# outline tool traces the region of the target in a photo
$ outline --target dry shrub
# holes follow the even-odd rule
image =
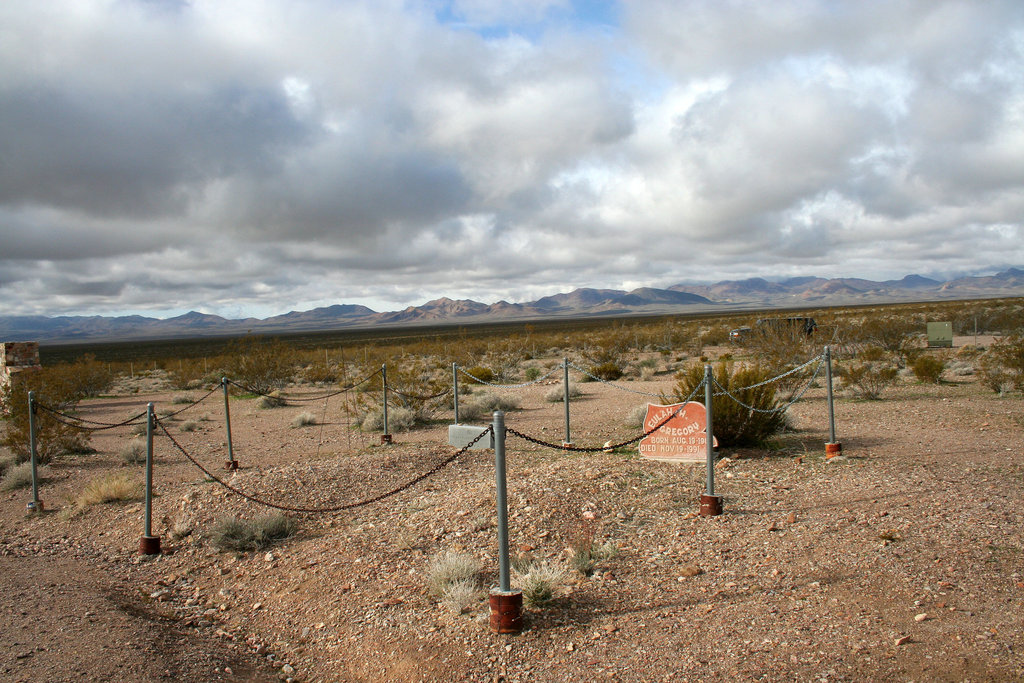
[[[88,506],[110,502],[121,502],[136,501],[143,498],[145,491],[144,483],[135,479],[131,474],[124,472],[115,472],[93,480],[87,484],[75,502],[77,508],[83,508]]]
[[[994,343],[980,359],[979,368],[981,379],[985,386],[1002,395],[1011,389],[1024,390],[1024,335],[1016,334],[1002,339]]]
[[[291,425],[296,428],[306,426],[310,426],[318,424],[318,419],[316,415],[310,412],[303,412],[293,418]]]
[[[868,400],[878,400],[883,390],[896,382],[898,377],[898,367],[883,363],[845,363],[835,367],[836,374],[840,380],[844,389],[849,389],[856,397]]]
[[[257,403],[257,408],[262,409],[271,409],[285,406],[286,402],[284,398],[282,398],[279,392],[275,391],[260,397]]]
[[[430,560],[427,570],[427,586],[428,594],[437,599],[442,599],[451,586],[458,584],[469,584],[475,587],[479,585],[479,576],[482,566],[479,560],[471,554],[451,551],[441,551]]]
[[[7,469],[0,484],[0,489],[7,491],[30,487],[32,483],[32,470],[30,462],[24,462]]]
[[[123,461],[128,464],[140,464],[146,461],[148,447],[146,440],[134,439],[122,447],[120,454]]]
[[[293,536],[298,531],[298,523],[292,518],[279,512],[258,517],[252,520],[245,520],[235,517],[226,517],[219,520],[211,531],[211,539],[215,547],[223,551],[227,550],[240,552],[260,550],[270,546],[275,542]]]
[[[228,359],[226,370],[231,379],[259,394],[266,394],[283,387],[293,376],[295,365],[295,354],[292,348],[278,340],[266,340],[252,336],[232,342],[227,351]]]
[[[388,414],[388,431],[393,432],[410,430],[416,423],[416,416],[413,410],[401,407],[389,407]],[[382,431],[384,427],[384,416],[382,408],[373,408],[364,413],[358,420],[361,431]]]
[[[524,566],[513,571],[511,577],[513,582],[522,592],[525,605],[535,607],[542,607],[548,604],[558,597],[561,588],[566,579],[566,574],[564,570],[547,562],[529,562]]]
[[[564,384],[559,384],[545,393],[544,399],[546,402],[553,403],[563,402],[565,398],[565,388]],[[568,387],[569,397],[570,401],[581,397],[585,394],[576,383],[570,383]]]
[[[488,383],[494,380],[494,372],[489,368],[481,366],[475,366],[464,370],[463,375],[467,383],[473,384]]]
[[[919,381],[927,383],[938,383],[945,368],[944,361],[933,356],[925,355],[920,355],[913,363],[911,367],[914,375]]]

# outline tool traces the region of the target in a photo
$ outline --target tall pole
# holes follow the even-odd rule
[[[387,444],[392,442],[392,438],[389,431],[388,398],[388,388],[386,363],[381,366],[383,394],[383,429],[384,433],[381,436],[381,444]]]
[[[569,362],[567,358],[563,358],[563,385],[565,436],[563,446],[572,446],[570,428],[570,402],[569,379]]]
[[[826,365],[826,381],[827,405],[829,428],[829,439],[826,445],[826,457],[832,457],[841,453],[841,445],[836,439],[835,428],[834,405],[833,386],[831,356],[830,346],[824,346],[824,361]]]
[[[716,516],[722,514],[722,497],[715,494],[714,469],[715,462],[714,451],[713,416],[714,378],[711,364],[706,364],[705,369],[704,381],[705,389],[705,407],[706,427],[705,431],[706,447],[706,492],[700,496],[699,516]]]
[[[147,447],[145,481],[144,533],[140,541],[140,553],[147,555],[160,554],[160,537],[152,535],[152,500],[153,470],[153,439],[155,423],[154,403],[147,403],[147,430],[146,441]]]
[[[30,511],[42,512],[43,505],[38,496],[38,474],[37,470],[38,462],[35,417],[36,413],[35,394],[34,390],[28,393],[29,414],[30,450],[32,494],[32,500],[27,507]]]
[[[238,465],[233,456],[233,445],[230,416],[229,395],[228,381],[226,377],[222,377],[221,383],[222,383],[225,417],[226,433],[229,458],[224,467],[229,470],[238,470]]]
[[[493,426],[495,441],[496,502],[498,525],[499,565],[499,590],[506,592],[510,590],[510,573],[508,527],[507,494],[505,444],[505,434],[504,415],[502,411],[494,411],[493,416]]]
[[[492,631],[496,633],[519,633],[522,629],[522,591],[510,589],[510,576],[505,450],[505,434],[504,415],[502,411],[494,411],[492,424],[495,453],[496,501],[498,523],[499,567],[499,585],[497,589],[492,589],[489,595],[490,617],[489,624]]]
[[[705,367],[705,395],[706,417],[706,495],[715,497],[713,435],[713,401],[714,387],[712,366],[708,363]]]
[[[454,401],[454,424],[459,424],[459,407],[458,384],[458,378],[457,363],[453,361],[452,366],[453,389]]]

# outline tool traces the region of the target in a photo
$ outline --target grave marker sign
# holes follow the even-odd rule
[[[665,406],[661,405],[649,404],[643,426],[645,432],[654,428],[679,409],[679,412],[658,429],[641,440],[638,445],[639,454],[648,459],[673,462],[704,462],[707,456],[706,445],[706,410],[702,403],[691,401],[684,404],[680,403]],[[712,443],[717,447],[717,439]]]

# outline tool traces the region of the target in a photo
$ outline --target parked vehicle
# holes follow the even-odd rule
[[[737,343],[744,340],[752,331],[750,327],[743,326],[745,327],[736,328],[729,331],[729,338],[730,342]]]

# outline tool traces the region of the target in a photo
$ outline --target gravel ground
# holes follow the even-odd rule
[[[526,609],[526,629],[517,636],[491,634],[484,592],[461,614],[427,595],[429,559],[445,549],[473,553],[483,562],[485,587],[497,584],[493,454],[470,451],[436,474],[380,502],[333,514],[300,515],[299,535],[263,552],[217,552],[206,537],[216,519],[231,514],[250,518],[267,511],[206,478],[162,437],[158,439],[153,520],[165,553],[152,557],[138,556],[143,510],[140,503],[100,505],[72,514],[70,502],[90,478],[118,468],[142,475],[117,455],[131,435],[128,428],[95,434],[96,455],[62,458],[46,470],[41,493],[47,512],[27,516],[25,490],[0,494],[0,674],[9,680],[271,680],[322,681],[801,680],[1019,680],[1024,678],[1024,548],[1022,530],[1024,402],[1019,395],[997,397],[968,376],[950,376],[941,385],[923,385],[905,377],[878,402],[839,398],[835,415],[843,456],[825,460],[827,418],[823,389],[814,388],[790,410],[791,428],[770,451],[722,449],[716,482],[726,513],[708,519],[695,515],[704,480],[704,465],[645,461],[632,452],[567,453],[508,438],[510,539],[514,550],[568,568],[567,548],[583,540],[613,544],[619,551],[588,576],[568,570],[558,598],[547,607]],[[330,507],[373,496],[406,482],[449,455],[444,414],[435,426],[396,435],[393,446],[347,428],[341,399],[262,411],[253,399],[233,399],[231,418],[238,472],[227,474],[222,403],[216,394],[166,424],[185,449],[236,488],[285,506]],[[669,373],[645,381],[581,385],[586,394],[572,405],[572,441],[594,447],[636,435],[624,418],[647,397],[625,391],[668,392],[674,383]],[[506,416],[509,427],[554,442],[563,440],[563,406],[543,401],[548,385],[511,390],[524,408]],[[154,400],[160,412],[181,408],[156,382],[136,393],[85,402],[81,416],[107,422],[135,413]],[[293,428],[295,416],[309,410],[325,424]],[[324,390],[305,388],[291,391],[313,397]]]

